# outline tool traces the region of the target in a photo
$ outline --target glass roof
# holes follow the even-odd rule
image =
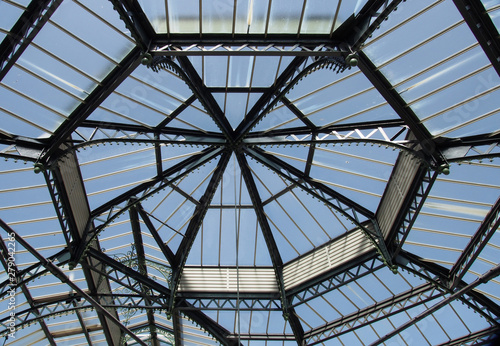
[[[0,333],[5,345],[426,345],[495,344],[500,330],[500,237],[498,233],[500,209],[500,6],[497,1],[439,0],[411,1],[283,1],[257,0],[221,1],[63,0],[42,1],[0,0]]]

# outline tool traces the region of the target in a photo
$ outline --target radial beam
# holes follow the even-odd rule
[[[169,263],[172,268],[177,266],[175,259],[175,255],[173,252],[163,240],[154,226],[148,215],[143,208],[142,205],[138,204],[137,209],[143,221],[148,229],[155,240],[158,246]]]
[[[161,176],[157,176],[144,183],[140,184],[93,210],[89,218],[84,232],[81,238],[82,240],[78,245],[73,257],[73,264],[79,262],[93,239],[111,222],[117,217],[128,210],[131,205],[128,202],[131,197],[136,197],[136,204],[158,191],[165,188],[202,165],[213,159],[221,153],[222,149],[218,148],[209,148],[188,158],[164,171]]]
[[[359,63],[358,67],[392,108],[393,108],[400,118],[404,120],[409,127],[411,131],[419,142],[422,149],[427,157],[432,157],[434,160],[433,164],[437,165],[444,161],[443,160],[441,153],[437,151],[437,148],[429,131],[421,124],[419,119],[416,115],[383,74],[363,52],[359,52]]]
[[[230,152],[226,151],[222,155],[204,193],[194,211],[193,216],[188,224],[187,229],[175,256],[174,260],[174,264],[171,282],[171,291],[169,313],[170,313],[174,310],[175,297],[179,284],[183,268],[191,248],[194,242],[210,204],[214,196],[225,170],[231,156]]]
[[[45,163],[50,160],[51,156],[60,148],[61,143],[68,140],[76,128],[112,93],[133,71],[140,63],[141,50],[136,46],[96,87],[91,93],[68,117],[57,129],[51,139],[50,144],[40,161]]]
[[[231,125],[215,99],[211,93],[207,91],[207,87],[190,61],[187,57],[178,57],[178,61],[183,71],[189,79],[188,83],[194,93],[206,109],[209,114],[214,120],[223,133],[230,142],[233,138],[233,130]]]
[[[0,81],[2,80],[24,51],[29,45],[63,0],[40,0],[38,1],[31,1],[23,13],[3,40],[0,45]]]
[[[100,305],[97,301],[84,291],[76,284],[72,282],[60,268],[45,258],[21,237],[2,220],[0,218],[0,227],[4,229],[9,234],[14,236],[16,241],[37,259],[51,274],[62,282],[66,284],[75,291],[93,306],[98,311],[102,314],[111,322],[116,326],[124,333],[128,334],[133,339],[141,345],[146,346],[146,344],[126,327],[111,313],[105,308]]]
[[[386,244],[384,238],[374,214],[372,212],[346,197],[321,183],[315,181],[294,167],[283,161],[256,148],[244,148],[243,151],[275,172],[293,183],[298,185],[308,193],[325,203],[338,212],[343,215],[355,225],[360,228],[372,243],[380,254],[383,260],[392,271],[397,270],[392,261],[392,257]],[[369,225],[361,218],[367,217]]]
[[[155,34],[155,32],[149,21],[138,2],[134,0],[109,0],[113,3],[113,8],[117,11],[125,25],[136,42],[143,52],[146,52],[152,39]]]
[[[242,152],[236,152],[236,156],[245,182],[262,232],[274,267],[279,292],[281,296],[283,313],[284,318],[289,321],[291,327],[296,339],[298,345],[302,345],[304,338],[304,332],[302,327],[293,307],[290,306],[285,291],[283,272],[283,262],[266,215],[264,209],[260,195],[245,157]]]
[[[479,43],[496,71],[499,76],[500,74],[500,36],[496,27],[481,1],[461,0],[453,0],[456,6]]]
[[[142,236],[141,228],[139,220],[139,214],[138,209],[136,204],[133,204],[129,210],[130,220],[134,241],[134,245],[136,252],[139,272],[143,275],[147,277],[148,273],[146,262],[146,255],[144,250],[144,246]],[[146,311],[148,320],[149,330],[151,337],[152,346],[159,346],[158,336],[155,330],[155,321],[154,314],[152,310],[149,309]],[[149,289],[145,286],[141,284],[141,288],[144,294],[149,295]],[[145,301],[147,306],[152,306],[150,301],[146,296]]]
[[[292,61],[281,74],[267,91],[257,101],[246,116],[244,121],[235,129],[235,137],[236,141],[240,140],[257,124],[260,119],[265,116],[267,109],[277,102],[276,99],[282,90],[297,72],[306,61],[306,57],[295,57]]]

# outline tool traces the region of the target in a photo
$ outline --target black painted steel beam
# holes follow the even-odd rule
[[[260,138],[273,137],[297,135],[308,135],[314,132],[325,134],[335,132],[347,132],[359,130],[374,130],[380,128],[386,129],[393,128],[400,128],[406,125],[404,121],[400,119],[394,119],[392,120],[373,121],[352,123],[346,124],[336,124],[318,127],[314,128],[314,130],[307,126],[284,128],[286,129],[278,129],[267,131],[257,131],[247,134],[245,138]]]
[[[381,301],[335,320],[327,323],[321,327],[315,328],[305,334],[307,345],[315,345],[351,332],[382,320],[384,320],[392,316],[432,301],[443,296],[445,293],[437,289],[431,283],[425,283],[419,286],[400,293]]]
[[[486,216],[466,247],[462,252],[460,256],[451,269],[449,274],[451,279],[452,289],[457,286],[484,248],[500,226],[500,198],[498,198],[496,202]]]
[[[19,272],[18,268],[14,260],[9,260],[10,257],[15,258],[14,256],[16,251],[15,247],[15,243],[13,239],[11,243],[14,244],[14,248],[10,247],[6,245],[2,236],[0,234],[0,261],[2,264],[9,279],[13,279],[11,282],[11,289],[15,289],[17,285],[17,280]],[[34,314],[39,314],[39,311],[34,302],[31,294],[25,284],[21,284],[20,286],[23,293],[30,307]],[[46,338],[50,345],[54,346],[56,345],[55,341],[48,328],[44,320],[40,320],[39,323],[42,330]],[[16,306],[8,304],[6,311],[15,312]]]
[[[386,266],[376,255],[375,250],[357,258],[341,266],[335,268],[321,275],[314,278],[291,289],[287,290],[287,294],[292,306],[296,307],[318,297],[340,288],[354,281],[358,280],[379,270]]]
[[[148,50],[149,45],[155,34],[154,30],[139,4],[136,0],[109,0],[113,3],[113,8],[119,13],[120,17],[140,48],[145,52]]]
[[[292,78],[301,64],[305,63],[306,59],[305,57],[295,57],[292,61],[277,79],[275,83],[270,87],[268,91],[263,94],[250,110],[246,116],[244,121],[235,129],[235,140],[240,141],[265,115],[265,109],[271,104],[272,104],[280,92],[285,86],[288,81]]]
[[[111,322],[119,328],[123,332],[129,335],[133,339],[141,345],[146,346],[146,344],[125,326],[111,313],[77,285],[70,280],[60,268],[45,258],[11,228],[0,218],[0,227],[4,229],[9,235],[13,235],[16,241],[30,253],[55,277],[75,291],[93,306],[98,311],[105,316],[107,320]]]
[[[181,345],[182,343],[182,325],[180,315],[178,310],[174,309],[172,313],[173,334],[174,334],[175,345]]]
[[[133,204],[129,210],[130,220],[133,236],[134,242],[134,246],[136,253],[139,273],[147,277],[148,273],[146,262],[146,258],[142,236],[141,228],[139,220],[139,214],[138,209],[136,204]],[[151,336],[151,340],[152,346],[159,346],[158,336],[155,329],[155,324],[156,325],[153,311],[148,309],[146,313],[147,315],[149,330]],[[141,288],[144,294],[148,295],[150,293],[148,287],[141,285]],[[146,305],[150,306],[152,305],[149,299],[145,298]]]
[[[460,162],[474,160],[492,159],[500,157],[500,134],[490,133],[488,134],[484,134],[451,139],[447,139],[438,145],[439,148],[448,162]]]
[[[264,209],[263,203],[254,180],[252,174],[245,157],[242,152],[236,152],[236,156],[246,185],[262,232],[272,261],[276,277],[279,292],[281,296],[283,313],[284,318],[289,322],[298,345],[302,345],[304,340],[304,331],[293,307],[291,307],[287,298],[285,291],[283,272],[283,262],[266,215]]]
[[[209,206],[214,196],[231,156],[230,152],[227,151],[222,154],[217,166],[199,203],[194,210],[193,215],[188,225],[184,236],[175,255],[173,262],[175,266],[172,273],[170,306],[169,311],[173,311],[174,307],[175,299],[183,268],[183,267],[200,228]]]
[[[405,241],[411,230],[439,174],[435,171],[428,170],[427,167],[419,166],[407,195],[405,197],[400,209],[387,238],[387,244],[393,244],[394,249],[392,253],[394,260],[402,249]],[[394,181],[390,178],[389,184]]]
[[[131,278],[142,285],[144,285],[160,294],[164,297],[167,298],[171,296],[171,290],[154,280],[147,277],[106,255],[101,252],[94,249],[90,249],[88,254],[101,262],[119,272],[126,277]],[[197,309],[193,310],[191,305],[183,299],[179,299],[175,304],[176,308],[182,310],[184,315],[195,321],[200,325],[224,345],[235,345],[234,341],[227,338],[229,332],[224,328]],[[166,298],[163,308],[167,310],[168,306],[167,299]],[[130,289],[132,287],[123,286]]]
[[[467,0],[453,0],[456,6],[479,43],[496,71],[499,76],[500,74],[500,36],[496,27],[481,1]]]
[[[179,106],[165,119],[156,126],[156,129],[161,129],[174,119],[186,109],[196,100],[196,95],[192,95],[187,99]]]
[[[497,265],[471,283],[462,288],[445,298],[440,301],[420,314],[414,317],[391,332],[382,337],[370,345],[380,345],[394,336],[395,336],[437,311],[441,308],[449,304],[455,300],[460,298],[480,285],[486,283],[490,280],[496,278],[500,273],[500,265]]]
[[[20,17],[0,44],[0,82],[16,62],[44,25],[50,18],[62,1],[63,0],[42,0],[38,1],[31,1],[26,8]]]
[[[358,14],[355,20],[356,24],[353,25],[352,36],[348,40],[351,44],[351,48],[354,52],[361,48],[363,44],[373,33],[388,16],[403,0],[394,0],[389,3],[387,0],[371,0],[373,1],[368,1]]]
[[[305,124],[308,128],[315,129],[316,127],[311,120],[302,113],[287,97],[283,97],[282,99],[281,97],[281,102],[298,118]]]
[[[437,286],[451,294],[466,287],[468,283],[461,281],[454,289],[450,289],[451,285],[449,270],[431,261],[425,260],[413,254],[402,250],[396,260],[397,264],[403,269]],[[500,306],[482,294],[474,290],[468,290],[465,295],[458,297],[464,304],[476,312],[481,315],[493,325],[500,325]]]
[[[177,62],[178,60],[180,66],[189,79],[189,83],[195,94],[199,99],[199,100],[204,106],[209,114],[214,120],[219,128],[229,141],[232,141],[233,137],[233,130],[231,125],[213,96],[207,89],[200,76],[187,57],[178,57]]]
[[[199,325],[213,336],[218,339],[221,344],[225,346],[242,346],[237,339],[233,339],[229,338],[230,332],[225,328],[200,311],[198,310],[187,310],[182,313]],[[187,305],[184,301],[179,304],[180,308]]]
[[[395,89],[383,74],[363,52],[359,52],[359,63],[358,67],[383,97],[410,129],[417,139],[426,155],[434,159],[434,165],[440,164],[443,160],[441,153],[437,152],[437,148],[429,131],[421,124],[419,119],[417,116]]]
[[[101,82],[92,92],[68,117],[58,128],[53,135],[49,146],[40,161],[45,162],[49,160],[52,155],[59,149],[61,144],[69,139],[71,135],[80,125],[130,74],[140,63],[141,50],[136,46]]]
[[[111,222],[122,213],[128,210],[131,204],[126,204],[130,198],[136,197],[136,203],[146,198],[156,192],[170,185],[195,169],[213,159],[221,153],[221,149],[209,148],[196,155],[193,155],[188,158],[164,171],[162,175],[154,177],[149,181],[138,185],[126,192],[118,196],[97,208],[92,211],[81,241],[78,245],[73,258],[74,264],[80,261],[92,240]],[[100,218],[101,215],[105,215],[104,217]]]
[[[142,205],[138,204],[137,209],[143,221],[156,242],[161,251],[169,263],[171,267],[177,267],[175,260],[175,255],[168,245],[164,242],[153,224],[148,215],[143,208]]]

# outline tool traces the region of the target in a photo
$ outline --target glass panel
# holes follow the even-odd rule
[[[303,1],[293,1],[293,2],[281,0],[271,2],[271,8],[269,24],[267,32],[270,33],[298,33],[300,19],[301,17],[303,5]]]
[[[154,30],[158,33],[165,33],[169,32],[169,28],[167,26],[168,22],[166,16],[166,6],[165,8],[166,1],[155,1],[139,0],[141,7],[148,18]]]
[[[168,21],[167,25],[171,33],[193,33],[200,32],[200,15],[199,10],[201,1],[195,0],[185,0],[183,1],[168,1]]]
[[[0,11],[2,14],[0,21],[0,29],[7,31],[10,31],[14,25],[20,17],[24,11],[23,8],[14,5],[10,3],[4,1],[0,1]]]
[[[335,0],[320,0],[318,1],[307,1],[304,13],[304,18],[301,24],[300,33],[314,34],[312,33],[321,34],[330,34],[333,25],[338,26],[340,24],[335,25],[334,21],[337,9],[340,5],[341,1]],[[329,9],[326,12],[325,9]]]
[[[233,33],[233,21],[234,5],[234,1],[226,0],[221,0],[219,1],[202,1],[202,27],[201,32],[206,33]]]
[[[269,6],[269,2],[272,0],[248,0],[247,24],[244,32],[255,33],[263,33],[267,32],[267,28],[268,22],[267,22]],[[244,7],[243,3],[241,6]]]

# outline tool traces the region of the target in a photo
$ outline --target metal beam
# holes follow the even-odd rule
[[[492,237],[500,225],[500,198],[498,198],[496,202],[486,216],[466,247],[462,252],[459,258],[450,270],[451,289],[455,288],[459,283]]]
[[[181,68],[188,78],[187,82],[198,99],[203,105],[209,114],[226,137],[232,143],[233,135],[233,130],[231,125],[221,109],[219,105],[211,93],[207,91],[207,88],[200,76],[187,57],[177,57]]]
[[[193,213],[193,216],[188,225],[184,236],[175,255],[172,277],[169,313],[173,312],[175,299],[183,268],[191,248],[194,242],[210,204],[213,198],[231,156],[230,152],[227,151],[223,153],[203,195],[200,199],[200,203],[196,207]]]
[[[448,162],[465,162],[473,160],[491,160],[500,157],[500,134],[490,133],[481,135],[469,136],[452,139],[447,139],[438,145],[440,150]]]
[[[177,265],[175,262],[175,255],[171,249],[170,249],[166,243],[164,243],[148,215],[143,208],[142,205],[138,204],[137,209],[141,217],[149,231],[155,240],[158,246],[172,268],[176,267]]]
[[[77,245],[78,247],[73,257],[74,264],[80,261],[86,250],[93,239],[111,222],[117,217],[128,210],[131,205],[127,203],[131,197],[136,197],[136,203],[141,201],[160,190],[165,188],[197,168],[213,159],[221,153],[222,149],[218,148],[210,148],[200,152],[165,170],[161,176],[156,176],[149,181],[138,185],[126,192],[116,197],[92,211],[84,232],[82,236],[82,241]]]
[[[0,81],[2,80],[24,51],[30,44],[41,29],[50,18],[62,1],[63,0],[42,0],[38,1],[31,1],[28,5],[23,13],[3,40],[0,45]]]
[[[79,244],[90,216],[90,212],[77,158],[75,152],[66,154],[64,160],[60,160],[54,163],[50,170],[45,167],[37,167],[43,170],[62,230],[68,244],[68,248],[71,255],[74,256],[76,251],[75,244]],[[102,294],[109,293],[111,289],[109,282],[93,274],[88,268],[101,265],[98,263],[93,263],[90,259],[86,259],[82,262],[83,266],[83,272],[88,286],[92,294]],[[109,344],[115,344],[119,342],[120,336],[120,330],[112,323],[99,311],[97,311],[104,333]],[[111,308],[107,311],[118,320],[118,315],[116,311]],[[87,245],[99,249],[99,243],[95,241]],[[60,151],[67,147],[63,145]]]
[[[350,220],[355,225],[360,228],[373,244],[381,256],[383,260],[391,270],[397,270],[392,262],[392,256],[388,249],[383,236],[373,213],[365,208],[339,193],[321,183],[316,182],[311,178],[307,176],[299,170],[278,158],[268,154],[262,150],[257,148],[243,148],[243,151],[281,176],[294,183],[316,198],[320,200]],[[369,224],[369,227],[361,217],[362,216],[366,217]]]
[[[497,326],[473,332],[468,335],[454,339],[444,343],[437,345],[440,346],[451,346],[474,345],[486,345],[493,346],[498,345],[500,329],[500,326]]]
[[[445,293],[439,290],[429,283],[424,284],[393,296],[347,315],[345,315],[338,319],[327,323],[321,327],[315,328],[305,334],[307,345],[315,345],[351,332],[405,311],[409,310],[421,305],[442,297]]]
[[[303,69],[303,65],[308,60],[304,57],[295,57],[292,61],[276,80],[274,84],[261,96],[250,110],[243,121],[238,126],[235,130],[235,140],[239,141],[264,117],[267,111],[271,109],[273,105],[277,103],[277,97],[286,86],[288,82],[292,79],[298,71]]]
[[[331,37],[329,34],[305,34],[301,33],[300,35],[283,33],[280,34],[272,33],[201,33],[170,33],[168,34],[158,34],[152,45],[159,47],[167,45],[184,46],[196,45],[209,46],[223,45],[224,46],[233,46],[246,45],[251,46],[255,45],[260,46],[264,46],[273,45],[285,47],[292,47],[298,45],[319,46],[333,46],[342,42]]]
[[[450,295],[436,304],[426,310],[417,316],[414,317],[391,332],[382,337],[370,345],[380,345],[394,336],[397,335],[406,329],[412,326],[421,320],[429,316],[441,308],[449,304],[455,300],[460,298],[480,285],[486,283],[490,280],[496,278],[500,273],[500,265],[497,265],[471,283]]]
[[[443,267],[438,265],[431,261],[425,260],[405,251],[401,251],[396,259],[397,264],[403,269],[437,286],[451,294],[452,293],[469,285],[462,281],[456,286],[455,290],[450,290],[451,285],[450,283],[449,270]],[[477,291],[469,290],[466,295],[458,298],[467,306],[482,316],[493,325],[500,325],[500,306]]]
[[[50,161],[51,156],[59,149],[61,144],[66,141],[77,128],[121,83],[121,82],[127,78],[140,63],[140,58],[141,52],[140,48],[135,47],[96,87],[91,93],[68,117],[56,130],[51,138],[50,144],[40,161],[43,163]]]
[[[424,158],[428,157],[433,159],[435,162],[428,162],[435,167],[444,161],[434,142],[431,134],[420,122],[419,118],[407,104],[392,85],[383,74],[363,52],[359,52],[359,63],[358,67],[398,115],[409,127],[411,131],[419,142],[422,150],[425,154]]]
[[[409,185],[408,193],[404,196],[399,210],[393,210],[387,209],[383,212],[390,213],[396,213],[395,218],[392,226],[388,233],[387,243],[394,248],[392,254],[394,260],[402,248],[404,243],[416,220],[429,194],[434,183],[439,175],[437,171],[432,171],[421,165],[417,164],[415,176]],[[393,188],[392,184],[395,184],[394,189],[401,190],[402,188],[396,177],[391,176],[388,184],[385,193],[391,188]],[[398,167],[402,161],[400,157],[393,171],[394,176]],[[383,198],[393,199],[389,203],[394,202],[394,196],[384,195]],[[396,174],[408,175],[408,172],[403,169]],[[384,215],[377,214],[379,221]]]
[[[152,39],[155,34],[155,32],[148,19],[141,7],[135,0],[109,0],[113,3],[113,8],[117,11],[120,16],[121,21],[122,20],[139,47],[141,48],[143,52],[146,52]]]
[[[388,16],[393,11],[394,11],[402,0],[394,0],[389,3],[387,0],[376,0],[372,1],[368,1],[358,14],[355,20],[357,24],[353,26],[354,30],[352,30],[351,38],[348,40],[351,44],[351,48],[354,52],[361,48],[365,42]]]
[[[148,273],[146,262],[146,257],[143,242],[141,229],[139,219],[139,214],[138,209],[136,204],[133,204],[129,210],[130,220],[134,241],[134,245],[137,257],[138,269],[141,274],[147,277]],[[148,309],[147,311],[147,315],[152,346],[159,346],[159,342],[157,334],[155,328],[155,320],[153,311]],[[141,284],[141,288],[144,294],[149,295],[149,289],[145,286]],[[151,306],[150,300],[146,297],[146,305]]]
[[[0,218],[0,227],[4,229],[9,235],[13,235],[16,241],[37,259],[49,272],[63,283],[67,284],[72,289],[75,291],[87,301],[98,311],[105,316],[107,320],[111,321],[115,325],[124,333],[128,334],[133,339],[141,345],[146,346],[146,344],[119,321],[115,316],[102,306],[93,298],[85,292],[77,285],[70,280],[58,266],[49,261],[38,252],[12,229]]]
[[[209,317],[198,310],[188,310],[183,312],[183,314],[196,323],[203,329],[216,338],[222,345],[229,346],[242,346],[237,339],[233,339],[229,338],[230,332]],[[190,306],[185,302],[180,302],[177,307],[181,308],[185,306]]]
[[[171,290],[157,282],[143,275],[106,255],[101,252],[94,249],[90,249],[88,255],[100,261],[111,269],[106,275],[112,280],[131,290],[136,290],[133,284],[139,283],[159,293],[159,297],[155,297],[155,301],[163,305],[163,309],[167,309],[169,304],[169,298],[171,295]],[[221,326],[197,309],[193,310],[191,305],[185,299],[178,299],[175,305],[176,308],[182,310],[183,314],[199,324],[208,332],[224,345],[235,345],[232,340],[228,339],[229,332]],[[131,279],[136,282],[131,283]],[[123,282],[124,279],[129,282]]]
[[[151,50],[151,54],[155,56],[170,56],[174,57],[191,56],[275,56],[282,57],[286,56],[319,57],[329,57],[333,56],[338,57],[346,53],[330,43],[319,45],[312,47],[312,44],[305,44],[295,43],[293,46],[289,41],[285,46],[278,43],[280,42],[271,42],[265,45],[263,41],[252,43],[239,43],[233,40],[219,41],[219,44],[198,42],[190,44],[180,41],[180,45],[168,43],[166,44],[157,43],[157,47]]]
[[[358,131],[370,130],[370,133],[375,130],[383,129],[380,133],[387,133],[390,128],[399,128],[399,131],[404,131],[407,127],[404,121],[400,119],[394,119],[392,120],[372,121],[343,124],[333,124],[314,128],[313,130],[307,126],[293,127],[281,129],[276,129],[268,131],[255,131],[246,135],[245,138],[255,138],[296,136],[301,135],[311,135],[312,132],[316,132],[320,134],[328,134],[345,132],[350,133],[356,137],[361,138],[357,132]],[[403,137],[399,134],[396,136],[388,136],[393,140]],[[369,138],[374,135],[370,135]]]
[[[3,238],[0,234],[0,261],[2,264],[9,279],[13,279],[10,286],[11,290],[15,290],[15,287],[18,286],[16,281],[18,277],[19,271],[15,261],[9,259],[10,257],[14,258],[16,248],[8,247],[5,243]],[[34,314],[39,314],[39,311],[35,305],[32,297],[30,292],[27,288],[25,284],[19,285],[30,307]],[[44,320],[40,320],[39,323],[42,330],[45,335],[46,339],[50,345],[54,346],[56,345],[55,341],[50,332]],[[15,309],[16,305],[11,305],[9,304],[6,311],[16,311],[9,308],[13,307]],[[15,245],[14,238],[11,243]],[[9,249],[14,250],[9,252]]]
[[[262,232],[272,261],[276,277],[279,293],[280,291],[283,314],[285,320],[289,321],[291,327],[298,345],[302,345],[304,340],[304,332],[302,327],[293,307],[291,307],[286,295],[283,274],[283,262],[265,213],[261,198],[246,159],[242,152],[236,152],[236,157],[251,199]]]
[[[307,282],[292,289],[286,291],[292,306],[296,307],[309,301],[341,287],[375,272],[385,266],[373,252],[365,256],[359,257],[345,265],[335,268],[321,276]],[[357,263],[352,263],[355,261],[360,261]]]
[[[496,27],[481,1],[461,0],[453,0],[456,6],[479,43],[496,71],[499,76],[500,74],[500,36]]]

